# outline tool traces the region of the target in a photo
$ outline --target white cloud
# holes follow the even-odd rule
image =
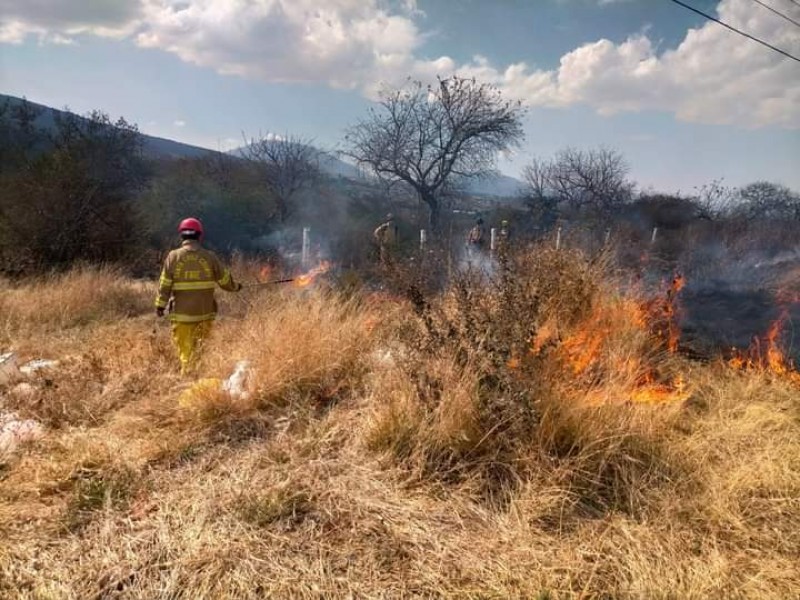
[[[407,76],[428,80],[454,72],[492,82],[531,106],[562,107],[586,105],[605,115],[628,111],[658,110],[671,112],[682,120],[753,127],[769,125],[800,129],[800,79],[797,64],[710,21],[689,31],[677,47],[661,51],[647,29],[619,44],[604,39],[578,47],[562,56],[558,67],[551,70],[533,69],[523,62],[499,67],[480,55],[463,65],[446,56],[430,59],[418,58],[425,37],[416,24],[425,17],[414,0],[109,0],[101,3],[60,0],[0,0],[0,42],[19,43],[33,35],[43,43],[69,43],[78,35],[130,36],[138,45],[173,53],[183,60],[226,74],[272,82],[321,82],[337,88],[357,89],[372,97],[383,83],[401,84]],[[748,0],[721,0],[717,8],[720,19],[796,54],[800,52],[800,38],[793,26]],[[595,0],[602,5],[626,0]]]
[[[653,41],[645,34],[635,35],[619,45],[605,39],[584,45],[562,56],[559,67],[553,70],[532,70],[524,63],[515,64],[500,70],[480,60],[460,68],[463,73],[476,75],[500,85],[510,94],[533,106],[565,107],[580,104],[591,106],[601,114],[607,115],[628,111],[657,110],[673,112],[680,120],[707,123],[757,127],[771,125],[795,129],[800,128],[800,68],[797,63],[785,58],[712,22],[708,22],[698,28],[689,30],[684,39],[676,48],[657,53]],[[774,16],[748,0],[722,0],[717,7],[721,20],[796,54],[800,53],[800,39],[792,25]]]
[[[420,33],[410,17],[381,8],[376,0],[263,0],[256,2],[241,0],[198,0],[180,5],[164,0],[145,0],[144,11],[146,25],[136,37],[138,45],[172,51],[185,61],[215,69],[221,73],[276,82],[325,82],[334,87],[351,88],[363,87],[387,74],[407,70],[413,59],[413,51],[420,43]]]
[[[186,121],[182,120],[175,120],[173,123],[174,126],[177,127],[181,128],[186,126]]]
[[[37,37],[40,43],[52,43],[59,44],[72,43],[75,36],[83,34],[91,34],[106,37],[122,38],[131,34],[139,24],[138,20],[141,7],[137,0],[104,0],[100,2],[88,2],[69,0],[0,0],[0,43],[20,44],[29,36]]]

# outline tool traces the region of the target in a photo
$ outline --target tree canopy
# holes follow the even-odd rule
[[[431,229],[438,230],[440,222],[442,193],[459,179],[483,176],[493,171],[498,154],[518,145],[523,138],[522,117],[524,110],[519,103],[505,99],[497,88],[487,84],[455,76],[439,80],[437,85],[424,86],[421,82],[411,82],[403,89],[388,89],[381,92],[377,105],[369,110],[368,116],[350,128],[346,136],[347,149],[345,154],[383,180],[409,185],[429,208]]]

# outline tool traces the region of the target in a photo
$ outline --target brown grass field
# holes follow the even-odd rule
[[[86,269],[18,285],[0,281],[0,351],[13,348],[22,359],[55,358],[62,364],[37,376],[29,393],[0,386],[0,409],[42,422],[47,434],[3,458],[0,470],[0,598],[60,598],[450,598],[611,599],[800,598],[800,386],[794,377],[762,369],[736,370],[715,356],[701,362],[668,352],[655,310],[608,275],[608,267],[571,254],[539,252],[508,266],[512,275],[491,286],[465,276],[443,293],[404,300],[385,294],[341,293],[323,281],[304,289],[288,288],[221,295],[221,316],[205,349],[198,378],[225,378],[239,358],[251,359],[255,370],[248,399],[236,399],[214,389],[186,394],[193,381],[179,376],[167,325],[152,314],[153,285],[129,280],[112,269]]]

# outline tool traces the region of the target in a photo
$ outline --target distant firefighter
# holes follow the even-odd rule
[[[485,242],[485,235],[484,222],[482,218],[477,218],[475,224],[469,231],[467,237],[467,245],[474,247],[482,247]]]
[[[510,241],[511,234],[508,220],[502,220],[500,228],[498,232],[498,244],[499,248],[503,249],[507,248]]]
[[[467,255],[471,257],[480,252],[483,248],[485,244],[485,235],[484,222],[482,218],[477,218],[473,227],[468,231],[466,239]]]
[[[173,340],[178,350],[182,374],[188,374],[196,363],[198,350],[204,339],[209,335],[217,310],[214,292],[216,286],[231,292],[239,291],[242,286],[234,281],[229,270],[223,267],[218,257],[212,252],[200,246],[204,233],[203,224],[197,218],[186,218],[180,224],[178,230],[182,240],[180,248],[171,251],[164,262],[159,283],[159,289],[155,304],[158,317],[164,316],[166,308],[170,306],[169,318],[172,324]]]
[[[373,232],[373,236],[379,248],[381,263],[385,266],[389,263],[395,247],[399,238],[398,228],[395,222],[393,214],[389,213],[386,217],[386,220],[377,227]]]

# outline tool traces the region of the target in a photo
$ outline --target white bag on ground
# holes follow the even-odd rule
[[[251,382],[253,371],[249,360],[242,360],[237,362],[233,372],[222,384],[222,390],[227,392],[233,397],[246,399],[249,395],[248,389]]]
[[[16,353],[9,352],[8,353],[0,354],[0,386],[10,382],[19,377],[19,372]]]
[[[2,462],[10,457],[20,444],[41,438],[44,434],[44,430],[39,422],[32,420],[22,420],[14,413],[5,413],[0,415],[0,462]]]
[[[20,372],[27,376],[31,376],[42,370],[48,369],[52,369],[58,366],[60,362],[56,360],[42,359],[36,359],[27,363],[18,369]]]

